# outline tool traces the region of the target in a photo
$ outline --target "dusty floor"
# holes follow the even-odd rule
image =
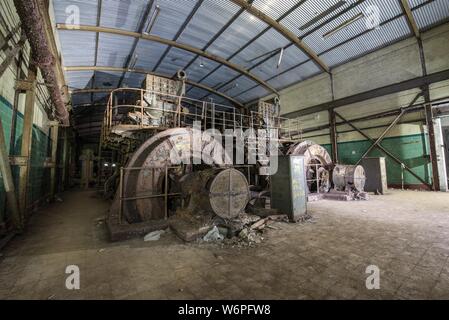
[[[314,223],[300,224],[277,224],[283,230],[269,230],[264,243],[253,249],[223,248],[216,245],[184,244],[172,234],[165,235],[158,243],[145,243],[140,239],[119,243],[108,243],[103,225],[98,225],[97,219],[103,216],[109,204],[96,198],[92,192],[71,192],[64,195],[64,202],[55,204],[36,214],[27,233],[13,240],[0,258],[0,298],[17,299],[167,299],[328,299],[449,298],[449,194],[395,191],[385,196],[372,198],[369,202],[348,203],[324,201],[310,204],[310,211],[315,217]],[[65,268],[69,265],[78,265],[81,273],[81,290],[71,292],[65,288]],[[366,267],[374,264],[381,269],[380,290],[366,290]]]

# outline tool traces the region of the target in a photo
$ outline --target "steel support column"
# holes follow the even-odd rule
[[[69,129],[65,127],[64,132],[63,144],[62,163],[62,175],[61,184],[62,190],[60,191],[65,191],[67,187],[67,181],[68,181],[67,177],[69,170],[69,163],[68,159],[69,159],[68,155],[69,151],[69,138],[68,140]]]
[[[430,147],[430,158],[432,169],[432,185],[434,191],[440,191],[439,177],[438,162],[438,157],[437,153],[436,144],[435,132],[432,105],[430,101],[430,95],[429,88],[427,87],[424,94],[425,100],[425,105],[426,123],[428,130],[429,141]]]
[[[332,159],[334,163],[339,163],[338,148],[338,138],[336,122],[336,113],[334,109],[330,109],[332,110],[329,110],[329,116],[330,136],[332,148]]]
[[[430,95],[430,88],[429,84],[425,84],[422,88],[424,95],[425,102],[424,106],[426,118],[426,123],[428,130],[429,141],[430,147],[430,159],[432,170],[432,189],[435,191],[440,191],[439,176],[438,161],[438,157],[437,153],[433,113]],[[428,75],[426,62],[423,44],[421,38],[417,38],[418,45],[423,76],[427,76]]]
[[[50,173],[51,179],[51,197],[52,201],[55,198],[56,192],[57,177],[56,173],[57,169],[57,151],[58,145],[59,127],[57,123],[56,123],[51,126],[51,138],[52,142],[51,147],[51,175]]]
[[[29,68],[27,81],[28,87],[26,90],[26,96],[24,117],[23,124],[23,130],[21,143],[21,156],[26,159],[26,163],[24,166],[20,166],[19,175],[19,204],[22,221],[24,221],[27,204],[27,193],[28,180],[31,164],[30,158],[31,154],[33,121],[36,93],[36,77],[37,71],[36,67],[33,65]]]

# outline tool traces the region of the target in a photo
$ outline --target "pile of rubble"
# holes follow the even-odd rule
[[[201,243],[219,243],[225,246],[240,247],[251,247],[263,242],[265,233],[267,229],[279,229],[272,225],[278,222],[289,222],[288,217],[275,210],[251,207],[250,213],[244,213],[233,219],[225,219],[207,214],[203,212],[195,214],[187,212],[178,212],[176,216],[170,219],[170,227],[178,237],[187,242],[197,241]],[[310,216],[305,216],[303,221],[299,222],[304,222],[311,218]]]

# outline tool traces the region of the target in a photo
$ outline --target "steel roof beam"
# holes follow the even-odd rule
[[[279,95],[277,90],[257,76],[251,73],[246,69],[223,58],[200,49],[186,44],[179,43],[175,41],[162,38],[157,36],[145,34],[140,34],[136,32],[128,31],[120,29],[81,25],[82,26],[75,25],[57,24],[57,28],[60,30],[81,31],[94,32],[102,32],[112,34],[132,37],[160,43],[194,53],[224,65],[242,74],[255,81],[277,95]]]
[[[236,14],[234,14],[232,18],[216,33],[203,48],[203,50],[207,50],[229,27],[245,12],[245,8],[241,8]],[[240,49],[230,57],[226,60],[230,60],[242,50],[248,46],[263,34],[268,31],[269,28],[267,28],[258,35],[248,42]],[[211,74],[217,70],[222,66],[218,66],[206,75],[199,81],[197,82],[201,82]],[[185,69],[189,68],[198,57],[198,55],[197,55],[188,63]],[[251,3],[255,0],[249,0],[250,4]]]
[[[415,36],[416,38],[420,39],[421,35],[419,28],[413,15],[412,10],[408,2],[408,0],[399,0],[401,6],[406,17],[408,25]]]
[[[98,0],[97,5],[97,16],[96,25],[99,26],[101,25],[102,2],[102,0]],[[96,33],[95,48],[94,64],[96,67],[98,60],[99,40],[99,33]],[[91,87],[94,88],[95,84],[96,75],[94,71],[94,73],[92,79]],[[93,102],[94,98],[92,93],[91,98],[91,102]]]
[[[162,77],[167,77],[167,75],[152,72],[147,70],[139,69],[128,69],[116,67],[110,67],[88,66],[77,66],[75,67],[65,67],[65,72],[82,71],[100,71],[121,72],[125,72],[145,74],[150,74]],[[231,97],[223,93],[216,90],[205,85],[201,84],[188,80],[186,80],[186,84],[188,84],[210,92],[217,95],[222,97],[230,101],[236,105],[242,108],[245,106],[242,103]],[[72,94],[89,93],[95,93],[112,91],[115,89],[107,88],[98,88],[96,89],[87,89],[71,90]]]
[[[357,94],[321,104],[286,114],[282,116],[289,118],[294,118],[325,111],[334,108],[338,108],[376,98],[400,92],[414,89],[433,84],[434,83],[449,80],[449,69],[443,71],[437,72],[429,75],[408,80],[392,84]]]
[[[290,41],[294,43],[297,47],[310,57],[322,70],[329,73],[330,69],[322,59],[296,35],[275,20],[256,8],[245,0],[230,0],[234,3],[245,9],[249,13],[256,17],[277,31],[285,37]]]
[[[227,60],[231,60],[232,59],[248,47],[258,39],[268,32],[272,27],[268,27],[254,37],[248,42],[238,50],[230,56]],[[289,15],[306,2],[308,0],[301,0],[282,15],[275,21],[279,22],[286,18]],[[275,55],[279,53],[275,53],[270,55],[260,61],[250,68],[248,70],[250,71],[259,66],[263,64],[267,61],[271,59]],[[201,79],[199,82],[201,82],[220,68],[220,66],[218,66]],[[237,79],[241,76],[237,76],[232,79],[219,87],[218,89],[226,86]],[[285,50],[294,44],[292,42],[282,49]],[[244,12],[245,10],[244,8],[240,9]],[[251,3],[254,1],[252,0],[249,2]],[[203,97],[206,98],[207,96]]]

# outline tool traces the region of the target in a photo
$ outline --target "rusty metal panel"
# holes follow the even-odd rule
[[[303,156],[279,156],[277,160],[278,162],[278,170],[271,178],[271,204],[273,209],[277,209],[288,216],[291,221],[300,221],[307,213],[307,187],[305,173],[305,161]]]
[[[361,163],[365,170],[366,179],[365,190],[367,192],[377,192],[381,194],[385,194],[388,191],[387,178],[386,161],[384,157],[378,158],[364,158]]]

